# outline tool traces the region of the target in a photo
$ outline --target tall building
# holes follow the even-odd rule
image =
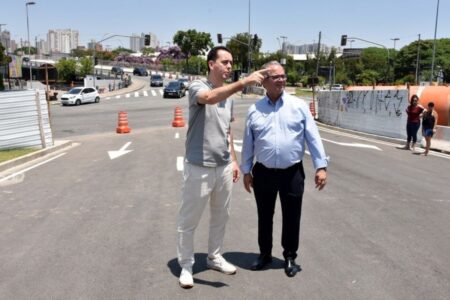
[[[141,50],[144,46],[144,42],[143,39],[144,37],[141,33],[141,36],[138,35],[133,33],[131,37],[130,38],[130,49],[135,52],[140,52]]]
[[[283,47],[286,51],[287,54],[316,54],[317,52],[318,47],[318,43],[309,44],[297,45],[286,43],[286,45],[285,46],[283,42]],[[329,54],[333,48],[321,43],[320,48],[321,52],[324,53]]]
[[[49,30],[47,37],[48,48],[51,53],[55,52],[60,53],[70,53],[72,49],[76,49],[79,44],[79,31],[70,29],[60,30],[56,30]]]
[[[0,42],[3,46],[7,52],[11,52],[14,50],[11,50],[11,43],[10,32],[5,30],[0,32]]]
[[[95,46],[95,51],[103,51],[103,47],[101,43],[94,42],[96,41],[94,40],[90,40],[92,41],[88,42],[87,48],[92,50]]]
[[[149,46],[145,46],[144,39],[145,41],[145,33],[141,33],[141,35],[133,34],[130,38],[130,49],[134,51],[135,52],[140,52],[142,48],[147,47],[155,48],[159,46],[159,41],[156,35],[150,32],[151,33],[146,33],[150,35],[150,44]]]
[[[40,55],[44,54],[47,55],[50,53],[49,50],[48,44],[46,40],[42,39],[38,40],[36,38],[36,45],[37,53]]]

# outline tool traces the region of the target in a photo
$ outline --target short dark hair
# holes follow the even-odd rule
[[[231,54],[231,50],[228,48],[224,46],[217,46],[213,48],[209,51],[209,52],[207,56],[207,61],[208,73],[210,70],[209,65],[209,61],[214,61],[217,59],[218,55],[218,51],[221,50],[225,51]]]
[[[429,102],[428,105],[428,107],[434,107],[434,105],[435,107],[434,102]]]
[[[411,101],[415,100],[419,101],[419,97],[415,94],[411,96],[410,101],[413,102]]]

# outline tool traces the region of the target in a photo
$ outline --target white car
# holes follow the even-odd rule
[[[344,88],[342,84],[334,84],[331,86],[331,90],[344,90]]]
[[[66,105],[79,105],[85,103],[93,102],[97,103],[100,101],[100,97],[98,92],[95,88],[89,87],[77,87],[70,90],[65,94],[61,96],[61,102],[63,106]]]

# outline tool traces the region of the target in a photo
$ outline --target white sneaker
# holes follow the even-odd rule
[[[221,272],[225,274],[231,275],[236,273],[236,267],[228,262],[219,254],[215,258],[211,258],[207,257],[207,268],[213,269]]]
[[[192,267],[183,267],[179,279],[179,283],[182,288],[187,288],[185,289],[191,288],[194,286],[192,272]]]

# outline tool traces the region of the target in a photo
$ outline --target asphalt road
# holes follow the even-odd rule
[[[274,263],[266,270],[255,272],[248,270],[258,252],[256,207],[252,195],[245,192],[241,181],[235,185],[223,256],[238,266],[238,273],[232,277],[205,268],[209,214],[206,208],[196,234],[195,288],[183,291],[178,285],[179,268],[176,261],[176,222],[182,178],[176,164],[184,154],[184,140],[186,128],[171,128],[175,105],[181,106],[187,117],[187,99],[163,99],[159,96],[104,99],[101,103],[70,107],[52,106],[52,128],[56,139],[70,139],[78,145],[61,153],[60,157],[36,167],[0,186],[0,298],[9,299],[275,299],[447,299],[450,292],[450,193],[448,183],[449,157],[444,155],[419,156],[396,148],[394,144],[367,139],[327,129],[320,130],[327,153],[330,157],[329,182],[324,191],[314,191],[312,163],[307,155],[304,163],[307,179],[303,205],[299,258],[303,271],[293,278],[284,276],[280,232],[281,217],[279,204],[274,219]],[[246,110],[254,100],[236,99],[234,133],[239,148]],[[131,133],[122,135],[115,133],[118,111],[127,111]],[[118,150],[126,145],[130,152],[111,161],[107,151]]]

